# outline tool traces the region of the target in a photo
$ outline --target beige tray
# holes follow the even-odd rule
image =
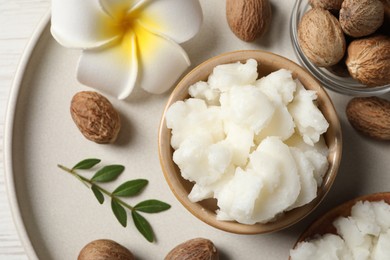
[[[138,259],[162,259],[172,247],[188,239],[196,237],[205,237],[213,240],[222,253],[222,259],[287,259],[289,251],[302,231],[318,216],[334,206],[359,195],[390,190],[389,157],[390,148],[388,143],[381,143],[367,139],[355,133],[346,120],[344,110],[349,97],[330,93],[341,118],[344,141],[344,152],[340,170],[333,187],[321,205],[307,218],[290,228],[277,233],[262,235],[237,235],[218,230],[207,225],[190,214],[174,197],[165,181],[159,164],[157,146],[157,133],[161,115],[169,94],[153,96],[137,90],[127,102],[110,99],[122,114],[123,126],[117,143],[112,145],[98,145],[86,140],[74,125],[69,113],[70,101],[75,92],[86,89],[75,80],[75,70],[79,52],[63,48],[54,41],[49,32],[49,14],[33,37],[19,68],[11,94],[6,124],[5,155],[6,182],[14,218],[27,253],[31,259],[76,259],[79,251],[89,241],[100,238],[113,239],[132,250]],[[127,169],[116,183],[130,179],[145,178],[151,181],[144,192],[133,201],[149,198],[157,198],[172,204],[171,210],[159,214],[146,216],[155,230],[157,242],[151,245],[139,234],[130,221],[127,229],[120,226],[112,214],[109,203],[98,204],[92,193],[75,179],[57,168],[58,163],[70,166],[86,157],[97,157],[103,159],[103,163],[123,163]],[[296,61],[290,40],[289,19],[294,1],[272,1],[274,15],[270,31],[260,40],[250,44],[238,40],[230,31],[226,22],[224,1],[201,0],[204,13],[204,23],[200,32],[195,38],[183,45],[192,61],[192,67],[213,56],[228,51],[243,49],[262,49],[274,52]]]

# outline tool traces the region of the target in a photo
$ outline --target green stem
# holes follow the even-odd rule
[[[87,183],[92,186],[93,185],[99,189],[102,192],[108,196],[112,199],[114,199],[123,206],[130,210],[133,210],[133,207],[128,204],[119,198],[97,184],[89,179],[86,178],[80,175],[72,169],[69,168],[59,164],[57,166],[61,169],[71,174],[77,178],[85,184]],[[86,185],[89,189],[91,187],[87,185]]]

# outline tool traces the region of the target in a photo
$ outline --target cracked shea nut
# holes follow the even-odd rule
[[[358,39],[351,42],[348,47],[348,55],[346,61],[347,68],[351,76],[360,82],[370,87],[390,84],[390,37],[382,35],[383,36],[374,36],[362,39]]]
[[[306,57],[314,64],[321,67],[328,67],[336,64],[343,58],[346,48],[346,43],[344,35],[338,20],[328,11],[320,8],[313,8],[303,16],[298,26],[298,41],[301,48]]]
[[[267,30],[271,22],[272,17],[272,13],[271,6],[268,0],[226,0],[226,13],[228,24],[233,33],[240,39],[244,41],[249,42],[253,41],[257,38],[261,37]]]
[[[202,238],[194,238],[176,246],[176,247],[171,250],[165,258],[165,260],[219,260],[219,254],[214,244],[210,240]]]
[[[118,113],[107,98],[96,92],[90,91],[83,91],[75,94],[71,102],[71,115],[75,123],[83,135],[88,139],[97,143],[111,143],[115,141],[119,132],[121,126],[119,114]]]
[[[98,239],[100,240],[95,240],[89,243],[83,247],[78,256],[78,260],[133,260],[135,259],[132,253],[126,248],[112,240],[104,239]]]
[[[344,0],[341,7],[340,11],[339,20],[342,28],[345,33],[353,37],[360,37],[367,36],[373,33],[383,24],[384,18],[384,7],[383,3],[379,0]]]

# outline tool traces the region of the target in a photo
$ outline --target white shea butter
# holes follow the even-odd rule
[[[383,225],[384,222],[389,223],[390,215],[390,205],[382,200],[373,202],[363,201],[358,202],[351,208],[351,215],[347,217],[339,217],[333,222],[333,226],[337,229],[337,235],[333,234],[325,234],[321,236],[317,236],[313,239],[309,241],[299,243],[295,249],[290,250],[291,260],[333,259],[353,260],[357,259],[368,260],[385,260],[389,259],[390,253],[390,228],[388,224]]]
[[[200,81],[189,87],[190,98],[174,103],[168,110],[166,114],[167,127],[171,129],[172,136],[171,145],[174,149],[173,159],[180,169],[182,177],[194,183],[193,188],[189,195],[190,200],[194,202],[209,198],[216,198],[218,206],[217,215],[218,220],[234,220],[241,223],[249,224],[270,222],[285,211],[307,204],[315,198],[323,177],[328,167],[327,155],[328,149],[322,136],[328,128],[328,123],[315,103],[317,97],[314,91],[306,90],[299,81],[293,79],[290,71],[282,69],[259,79],[257,71],[258,63],[250,58],[244,63],[234,63],[216,66],[207,81]]]

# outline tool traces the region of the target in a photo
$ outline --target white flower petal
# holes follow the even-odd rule
[[[95,88],[107,94],[115,96],[121,99],[126,98],[133,90],[137,77],[138,72],[137,51],[137,47],[134,34],[128,32],[120,43],[103,49],[91,50],[85,50],[80,58],[77,75],[79,82],[90,87]]]
[[[190,39],[199,31],[203,18],[202,10],[198,0],[160,0],[156,1],[144,1],[139,3],[134,11],[139,13],[139,19],[143,26],[156,33],[161,34],[174,40],[175,42],[180,43],[184,42]]]
[[[173,85],[187,68],[190,64],[188,57],[184,50],[177,44],[171,40],[149,32],[145,30],[140,38],[137,33],[140,58],[139,60],[140,64],[140,72],[138,76],[138,84],[145,90],[154,94],[160,94],[166,91],[173,86]]]
[[[117,32],[113,26],[113,20],[106,14],[105,14],[96,0],[52,0],[51,32],[54,38],[63,46],[73,48],[91,48],[103,46],[110,42],[117,37]]]
[[[120,20],[127,15],[127,14],[131,8],[137,5],[137,3],[141,0],[99,0],[99,2],[103,10],[110,16],[114,19],[116,20]]]

